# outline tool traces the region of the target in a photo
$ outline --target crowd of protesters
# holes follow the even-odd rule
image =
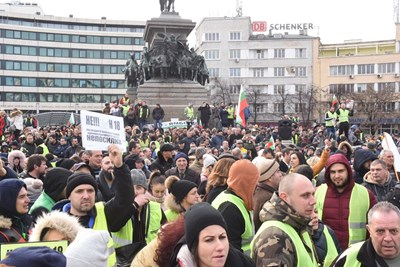
[[[123,153],[117,146],[111,145],[108,151],[86,150],[83,145],[80,125],[40,127],[33,116],[24,116],[17,108],[8,114],[0,110],[1,159],[0,164],[0,243],[39,241],[67,240],[71,243],[63,255],[42,247],[31,249],[21,248],[12,252],[6,260],[0,261],[0,266],[23,266],[24,258],[32,266],[106,266],[331,266],[398,266],[400,259],[400,240],[396,235],[400,230],[400,186],[394,162],[394,151],[382,148],[382,136],[366,136],[357,125],[335,127],[331,120],[344,124],[349,112],[339,113],[340,119],[332,112],[326,116],[326,125],[320,124],[306,128],[295,118],[284,117],[290,122],[290,140],[282,140],[280,125],[267,126],[249,125],[245,128],[234,124],[234,110],[231,104],[219,106],[213,109],[206,103],[195,109],[191,103],[183,111],[187,124],[187,128],[161,128],[165,114],[160,103],[151,111],[145,101],[131,102],[127,94],[118,101],[106,104],[102,113],[124,117],[127,152]],[[375,228],[385,232],[384,242],[380,243]],[[350,253],[341,255],[350,245],[362,243]],[[395,219],[384,224],[383,220],[390,215]],[[53,262],[42,259],[51,253]],[[399,143],[399,136],[392,135],[395,144]],[[359,260],[357,253],[370,255]],[[151,113],[153,123],[149,125]],[[354,265],[358,261],[365,265]]]

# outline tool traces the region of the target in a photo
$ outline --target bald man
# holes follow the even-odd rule
[[[283,178],[279,185],[278,192],[275,192],[270,200],[266,202],[260,213],[260,219],[263,223],[257,232],[251,244],[251,249],[252,257],[255,261],[257,266],[298,266],[318,266],[309,232],[311,232],[310,224],[315,204],[315,200],[314,196],[315,190],[310,180],[301,174],[291,173]]]

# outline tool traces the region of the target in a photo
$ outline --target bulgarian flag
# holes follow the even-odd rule
[[[274,141],[273,136],[271,136],[268,142],[265,146],[265,148],[268,148],[266,149],[270,148],[274,150],[275,150],[275,145]]]
[[[333,97],[331,107],[334,107],[336,110],[338,103],[339,103],[337,97],[336,99],[336,95],[333,95]]]
[[[70,126],[75,124],[74,114],[71,112],[71,113],[68,123],[67,121],[67,126]]]
[[[249,111],[249,105],[242,85],[241,85],[238,102],[238,105],[236,111],[236,124],[240,124],[241,126],[246,127],[246,121],[249,116],[248,117]]]

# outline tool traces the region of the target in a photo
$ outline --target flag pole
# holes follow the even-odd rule
[[[395,164],[393,164],[394,173],[398,182],[399,182],[399,179]],[[389,145],[386,135],[388,135],[388,133],[384,132],[384,139],[387,147],[389,147]]]

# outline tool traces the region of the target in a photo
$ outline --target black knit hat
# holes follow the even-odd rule
[[[200,202],[190,207],[186,212],[184,216],[185,222],[185,237],[188,248],[191,250],[193,246],[198,239],[200,232],[205,228],[212,225],[218,225],[222,227],[226,230],[226,224],[220,212],[214,208],[207,202]]]
[[[70,195],[73,190],[78,186],[84,184],[88,184],[93,186],[95,190],[96,193],[98,188],[98,187],[96,182],[92,175],[85,173],[80,172],[76,172],[68,178],[66,189],[66,198],[69,198]]]
[[[63,192],[67,184],[67,181],[69,177],[74,173],[70,171],[61,167],[56,167],[51,169],[46,173],[45,178],[43,184],[43,189],[46,194],[50,196],[53,200],[58,201],[63,198],[62,192]]]
[[[170,193],[174,196],[177,203],[180,203],[192,189],[197,187],[198,186],[194,183],[190,181],[186,180],[179,180],[175,182],[174,183],[171,188]]]
[[[168,143],[166,144],[164,144],[160,149],[161,152],[169,151],[173,151],[175,148],[174,146]]]

